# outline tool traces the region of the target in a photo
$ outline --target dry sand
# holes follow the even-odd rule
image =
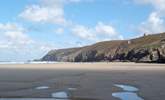
[[[73,97],[84,98],[92,98],[88,100],[96,99],[97,100],[117,100],[116,98],[112,97],[112,93],[120,91],[122,89],[114,87],[114,84],[125,84],[132,85],[140,89],[139,90],[138,94],[146,100],[165,100],[165,65],[161,64],[150,64],[120,63],[59,63],[55,64],[0,64],[0,98],[5,97],[9,98],[13,97],[17,98],[21,98],[25,97],[30,98],[34,97],[35,98],[43,97],[46,98],[51,96],[51,93],[59,91],[67,90],[69,88],[77,88],[71,93]],[[49,89],[41,90],[34,89],[39,86],[49,86]],[[88,99],[83,99],[86,100]]]

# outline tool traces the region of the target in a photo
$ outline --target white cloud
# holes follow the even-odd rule
[[[141,4],[148,4],[153,6],[154,7],[154,11],[152,12],[151,13],[146,21],[142,22],[139,28],[140,32],[147,33],[156,33],[163,32],[165,31],[164,26],[165,28],[165,21],[164,23],[165,16],[165,12],[164,14],[165,10],[165,0],[134,0],[137,2]]]
[[[93,33],[93,29],[91,29],[82,25],[74,25],[72,29],[71,28],[72,33],[78,36],[83,39],[91,40],[95,40],[96,38],[96,34]]]
[[[115,39],[121,39],[118,37],[121,37],[120,34],[118,34],[115,28],[111,25],[102,23],[103,22],[99,22],[93,27],[88,27],[83,25],[77,24],[72,20],[69,20],[65,18],[65,15],[64,6],[69,3],[77,3],[83,1],[83,2],[94,1],[92,0],[40,0],[42,1],[38,4],[35,4],[27,6],[25,9],[19,16],[25,19],[29,20],[33,22],[47,23],[51,23],[59,25],[64,25],[66,30],[67,28],[73,34],[85,40],[96,41],[94,42],[98,41],[105,40],[105,38],[110,39],[108,40]],[[64,33],[65,30],[62,28],[58,28],[60,29],[55,30],[55,33],[60,34]]]
[[[143,4],[150,4],[157,10],[165,10],[165,0],[134,0],[138,3]]]
[[[3,43],[4,42],[0,43],[0,49],[3,49],[8,48],[8,45]]]
[[[164,29],[165,25],[164,20],[161,18],[160,17],[156,12],[155,12],[151,13],[151,14],[148,19],[148,20],[142,23],[139,29],[141,31],[139,32],[145,33],[149,33],[147,34],[153,33],[157,33],[164,32],[165,31],[165,27]]]
[[[64,17],[64,13],[62,7],[54,6],[52,7],[51,5],[50,7],[48,6],[34,5],[33,5],[26,7],[26,8],[19,16],[23,18],[34,22],[49,23],[53,23],[63,25],[67,22],[66,21]]]
[[[107,24],[101,23],[103,22],[98,22],[96,26],[92,28],[90,27],[86,27],[82,25],[73,25],[73,27],[71,29],[72,33],[83,39],[94,41],[96,42],[97,41],[105,40],[105,38],[105,37],[109,39],[107,40],[118,39],[119,39],[120,35],[119,37],[120,34],[117,33],[115,28],[112,26]],[[103,36],[104,38],[102,38]]]
[[[29,44],[33,42],[25,33],[25,29],[24,29],[20,26],[16,24],[12,23],[9,23],[5,24],[0,24],[0,31],[2,38],[3,36],[5,41],[6,39],[5,43],[6,41],[6,44],[10,44],[12,46],[16,45],[23,46]]]
[[[1,57],[0,60],[8,59],[13,60],[17,60],[21,61],[35,58],[36,57],[40,58],[39,57],[48,51],[54,48],[54,46],[49,45],[45,43],[38,42],[29,37],[27,33],[26,34],[26,29],[25,29],[21,26],[15,23],[8,23],[4,24],[0,23],[0,35],[1,33],[0,40],[0,52],[4,53],[0,55],[3,55],[4,57],[5,58]],[[22,59],[23,58],[25,59]]]
[[[41,45],[40,48],[41,51],[49,51],[53,49],[57,49],[55,47],[51,45],[45,44],[46,45]]]
[[[96,31],[96,33],[103,34],[111,36],[116,35],[118,34],[115,29],[115,28],[110,25],[105,25],[104,23],[100,22],[96,25],[95,29]]]
[[[51,23],[61,25],[66,25],[68,23],[65,17],[64,12],[64,6],[66,3],[79,2],[82,0],[41,0],[42,1],[38,4],[35,4],[27,6],[25,9],[19,16],[27,20],[35,22],[47,23]]]
[[[110,25],[102,23],[103,22],[98,22],[96,26],[92,28],[84,26],[85,25],[80,25],[76,24],[72,21],[68,20],[64,17],[65,15],[64,9],[64,5],[70,3],[76,3],[82,1],[94,1],[92,0],[40,0],[42,1],[38,4],[27,6],[23,12],[19,15],[23,18],[34,22],[48,23],[52,23],[60,25],[64,25],[66,29],[67,27],[69,31],[70,29],[72,33],[80,37],[80,38],[89,40],[96,41],[98,40],[100,36],[97,35],[109,36],[107,37],[117,36],[118,34],[115,29],[115,28]],[[55,31],[58,34],[60,34],[64,32],[64,31],[65,30],[60,28]]]
[[[64,32],[64,29],[63,28],[59,28],[55,30],[55,33],[60,35],[61,34],[65,33]]]
[[[0,28],[1,32],[3,30],[20,30],[22,28],[18,28],[16,24],[12,24],[10,23],[4,24],[0,23]]]

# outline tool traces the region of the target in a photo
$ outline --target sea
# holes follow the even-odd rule
[[[50,61],[52,62],[48,61],[27,61],[23,62],[9,61],[0,61],[0,64],[51,64],[60,63],[58,62],[54,62]]]

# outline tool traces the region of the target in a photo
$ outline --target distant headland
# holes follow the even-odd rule
[[[41,61],[49,61],[68,62],[99,62],[103,61],[112,62],[116,61],[123,62],[150,62],[161,63],[165,63],[165,33],[158,33],[160,34],[145,35],[141,37],[133,39],[127,40],[117,40],[100,42],[89,46],[80,47],[78,48],[71,48],[65,49],[53,50],[49,51],[45,56],[41,58]]]

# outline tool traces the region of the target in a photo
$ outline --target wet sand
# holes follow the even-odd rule
[[[3,98],[50,98],[52,93],[60,91],[68,91],[68,88],[76,89],[70,92],[71,96],[75,98],[82,98],[76,100],[82,100],[85,98],[90,98],[85,100],[119,100],[113,97],[112,98],[112,93],[121,91],[121,89],[114,86],[114,84],[126,84],[135,86],[139,89],[138,94],[140,96],[145,100],[165,100],[165,65],[161,64],[150,64],[120,63],[59,63],[55,64],[0,64],[0,97]],[[48,86],[49,88],[40,90],[35,88],[42,86]]]

